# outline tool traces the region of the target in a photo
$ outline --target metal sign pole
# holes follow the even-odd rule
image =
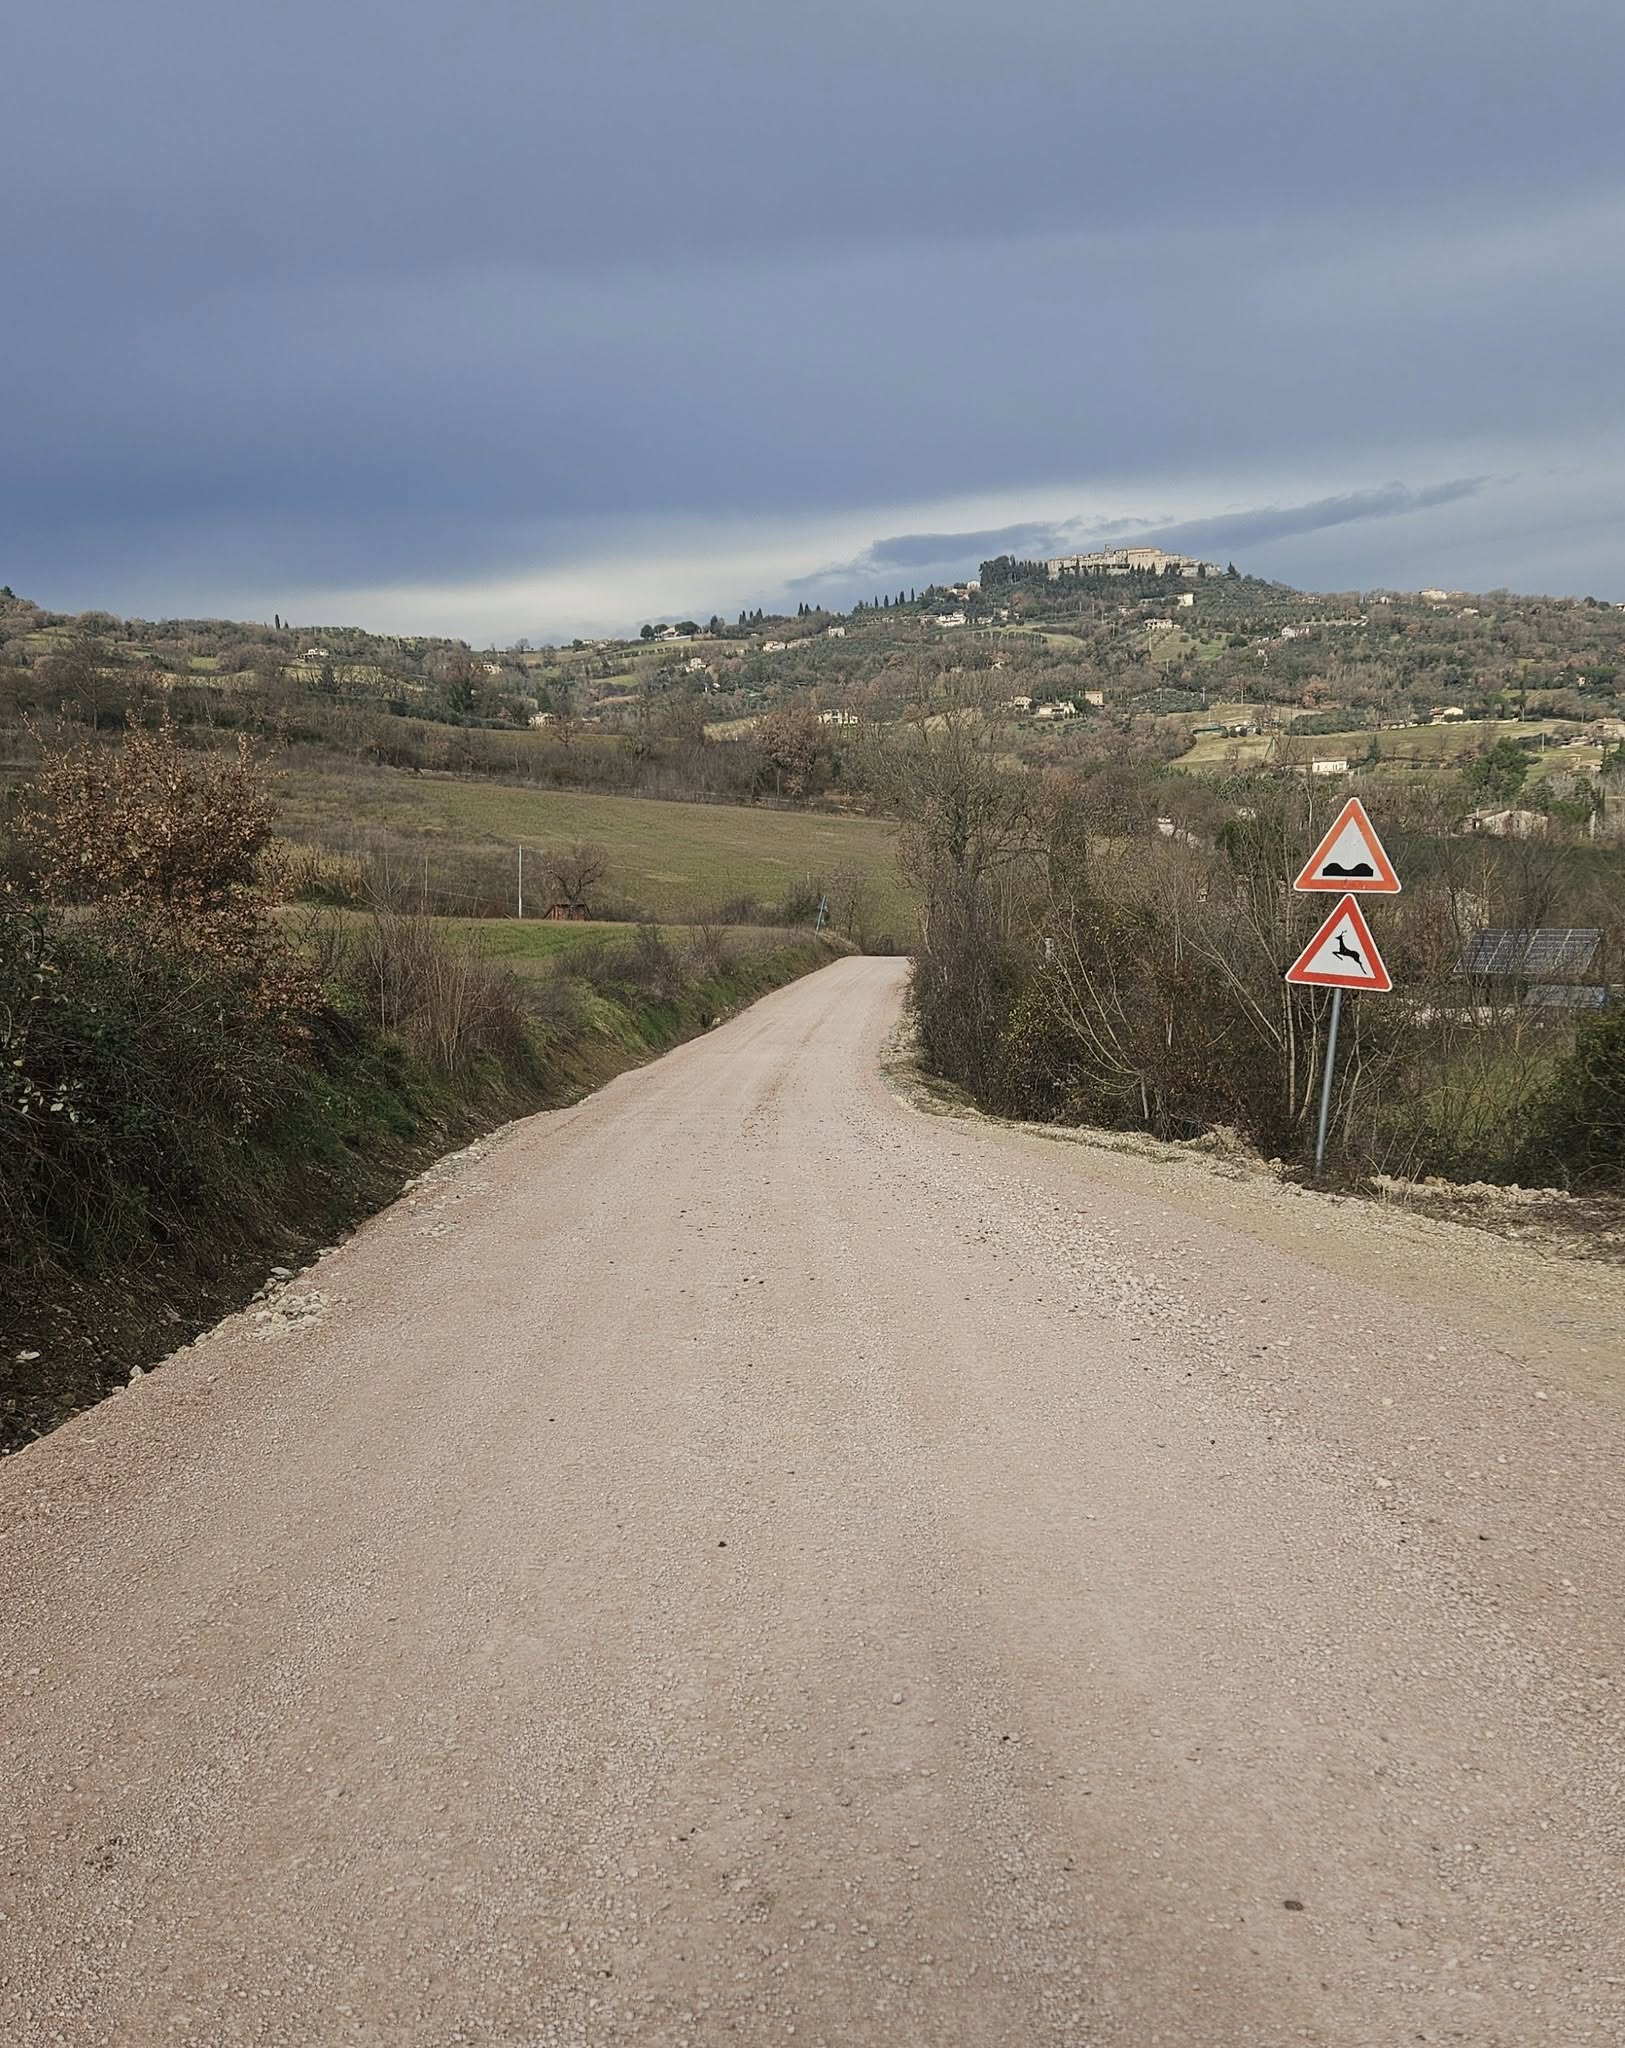
[[[1339,986],[1334,992],[1321,1095],[1314,1165],[1315,1174],[1318,1179],[1322,1170],[1326,1146],[1334,1067],[1338,1041],[1343,989]]]

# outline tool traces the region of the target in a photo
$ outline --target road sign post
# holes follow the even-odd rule
[[[1314,1163],[1314,1175],[1318,1178],[1322,1170],[1326,1146],[1333,1077],[1339,1032],[1343,992],[1340,986],[1334,991],[1321,1093]]]
[[[1359,798],[1349,799],[1292,885],[1298,894],[1340,892],[1341,899],[1284,977],[1292,985],[1332,988],[1333,994],[1320,1096],[1314,1159],[1314,1176],[1320,1177],[1325,1157],[1344,990],[1349,988],[1388,993],[1393,985],[1356,898],[1357,893],[1397,895],[1401,889],[1399,878]]]

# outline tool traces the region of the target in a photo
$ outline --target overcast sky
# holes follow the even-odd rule
[[[6,12],[0,128],[0,580],[55,608],[264,617],[536,640],[810,597],[837,601],[974,572],[980,557],[1166,533],[1247,569],[1319,588],[1505,586],[1625,598],[1625,5],[1608,0],[1164,0],[1139,8],[1084,0],[826,0],[814,10],[755,0],[139,0],[14,0]]]

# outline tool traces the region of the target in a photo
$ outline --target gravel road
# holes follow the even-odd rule
[[[1354,1257],[1360,1206],[1307,1197],[1337,1248],[1327,1259],[1250,1223],[1245,1185],[1203,1212],[1097,1169],[1087,1150],[915,1111],[890,1092],[878,1060],[904,987],[900,963],[846,960],[568,1111],[530,1119],[448,1165],[281,1293],[0,1467],[1,2041],[11,2048],[257,2043],[300,2048],[599,2048],[599,2044],[1367,2048],[1427,2041],[1514,2048],[1625,2041],[1620,1405],[1449,1317]],[[1547,1262],[1554,1321],[1584,1269]]]

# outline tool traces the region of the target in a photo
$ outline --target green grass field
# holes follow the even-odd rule
[[[623,922],[593,920],[566,923],[530,918],[436,916],[433,925],[453,938],[473,940],[480,954],[523,979],[546,972],[553,962],[585,945],[602,940],[627,941],[638,929]],[[777,926],[746,925],[721,928],[746,956],[796,942],[803,934]],[[362,926],[367,914],[361,911],[328,909],[314,913],[319,920],[332,920],[343,926]],[[691,928],[680,924],[660,927],[668,938],[680,944]],[[306,906],[294,905],[284,913],[297,928],[302,917],[310,914]]]
[[[627,924],[599,921],[556,923],[542,920],[447,918],[434,920],[450,932],[476,939],[483,954],[521,976],[543,971],[555,959],[597,939],[626,940],[638,929]],[[780,926],[743,925],[722,927],[724,932],[750,952],[793,942],[799,935]],[[661,926],[667,937],[679,942],[690,928],[679,924]]]
[[[289,836],[408,864],[427,861],[431,895],[442,889],[441,874],[476,862],[483,871],[503,867],[522,844],[530,853],[581,839],[603,845],[610,859],[603,894],[675,923],[744,895],[774,904],[796,887],[846,868],[863,868],[870,878],[875,928],[901,945],[911,944],[914,910],[896,861],[896,831],[890,822],[868,818],[521,788],[382,770],[297,770],[285,775],[278,789],[282,828]]]
[[[482,954],[521,975],[543,971],[553,960],[598,937],[626,937],[628,926],[601,922],[560,923],[516,918],[510,921],[500,919],[448,918],[435,920],[449,931],[476,939]]]

